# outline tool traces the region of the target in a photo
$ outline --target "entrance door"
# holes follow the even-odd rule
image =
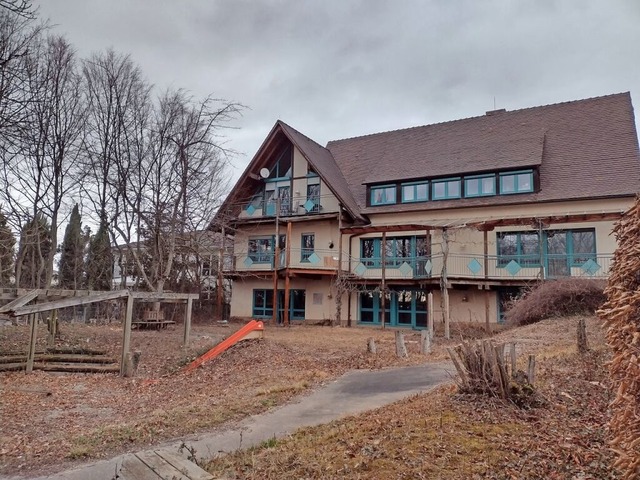
[[[546,248],[547,248],[546,263],[547,277],[550,278],[570,276],[571,270],[570,272],[569,256],[567,252],[567,233],[563,231],[559,231],[555,232],[547,232],[546,237],[547,237]]]

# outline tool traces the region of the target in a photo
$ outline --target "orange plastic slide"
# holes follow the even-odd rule
[[[199,357],[185,367],[185,371],[188,372],[193,370],[208,361],[216,357],[238,342],[244,339],[248,335],[256,331],[262,332],[265,329],[262,321],[253,320],[221,342],[210,350]]]

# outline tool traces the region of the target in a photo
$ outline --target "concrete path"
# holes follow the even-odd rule
[[[415,394],[427,391],[434,387],[451,379],[453,374],[453,367],[448,363],[439,363],[372,371],[364,370],[351,371],[293,404],[288,404],[266,413],[250,417],[241,422],[233,429],[184,439],[184,443],[195,450],[196,459],[208,460],[220,454],[251,447],[274,437],[281,438],[301,428],[327,423],[340,418],[377,408]],[[90,464],[50,476],[40,477],[34,480],[113,480],[123,463],[130,459],[131,453],[111,459]],[[174,455],[179,452],[182,441],[176,441],[155,447],[147,452],[166,452]],[[0,477],[0,480],[18,480],[26,477]],[[181,455],[186,459],[189,453],[181,450]]]

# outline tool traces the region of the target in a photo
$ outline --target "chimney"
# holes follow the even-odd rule
[[[503,109],[499,109],[488,111],[486,111],[486,116],[492,116],[507,112],[506,111],[506,109],[502,108]]]

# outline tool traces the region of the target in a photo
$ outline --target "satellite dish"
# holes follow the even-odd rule
[[[262,178],[265,179],[269,177],[270,172],[268,168],[262,168],[259,173]]]

